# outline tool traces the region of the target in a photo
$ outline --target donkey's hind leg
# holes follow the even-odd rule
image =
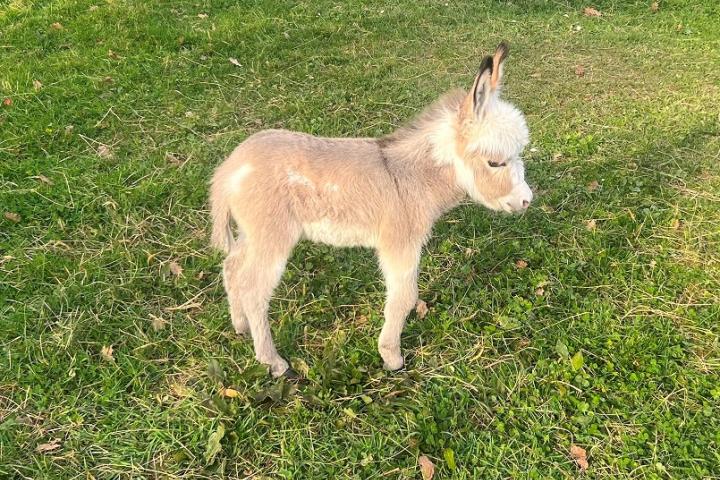
[[[223,279],[229,302],[232,324],[237,334],[244,334],[250,331],[248,322],[242,307],[240,278],[245,257],[243,245],[236,244],[233,249],[223,262]]]
[[[257,242],[258,248],[248,248],[242,271],[242,290],[240,294],[244,311],[249,325],[253,340],[256,358],[259,362],[269,365],[273,376],[277,377],[283,374],[288,368],[288,364],[277,352],[272,337],[268,317],[269,302],[273,291],[278,284],[280,280],[290,253],[301,233],[297,234],[279,241],[277,237],[271,242]]]

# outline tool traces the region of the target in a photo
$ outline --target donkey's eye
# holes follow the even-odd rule
[[[505,162],[501,163],[492,161],[488,161],[488,165],[491,167],[495,168],[502,167],[506,166],[508,164]]]

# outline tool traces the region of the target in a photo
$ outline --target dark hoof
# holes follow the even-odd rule
[[[392,367],[385,362],[383,364],[383,368],[387,371],[393,373],[403,371],[405,366],[404,363],[399,367],[395,368],[390,368]]]
[[[295,371],[291,368],[289,368],[281,375],[286,379],[292,381],[298,381],[302,379],[302,376]]]

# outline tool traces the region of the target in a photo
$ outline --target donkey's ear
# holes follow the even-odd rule
[[[486,56],[481,63],[479,71],[474,80],[473,85],[466,101],[466,107],[465,116],[472,115],[476,117],[480,117],[484,109],[490,98],[492,92],[490,84],[492,73],[492,57]]]
[[[509,53],[509,48],[506,42],[502,41],[498,46],[492,58],[492,71],[490,84],[493,91],[497,89],[501,84],[503,73],[503,64]]]

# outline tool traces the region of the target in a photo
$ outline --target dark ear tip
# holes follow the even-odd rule
[[[496,50],[496,55],[500,55],[499,56],[500,61],[504,60],[508,55],[509,53],[509,46],[507,42],[508,41],[502,40],[504,41],[501,41]]]
[[[489,72],[492,72],[493,66],[493,59],[491,56],[487,56],[485,57],[484,57],[480,65],[479,71],[479,75],[482,75],[485,70],[489,70]]]

